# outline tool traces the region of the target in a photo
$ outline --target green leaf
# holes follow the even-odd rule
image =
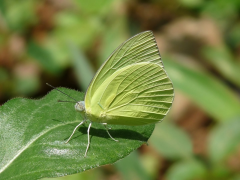
[[[29,26],[33,26],[37,21],[37,16],[35,12],[36,6],[38,5],[37,1],[31,0],[23,1],[19,4],[17,4],[15,0],[8,0],[10,1],[1,2],[1,5],[0,3],[1,8],[0,8],[3,13],[3,21],[10,31],[15,33],[26,32],[26,30]],[[2,22],[2,17],[1,20]]]
[[[215,118],[220,121],[225,121],[240,115],[240,102],[237,96],[226,86],[218,80],[209,74],[205,72],[203,72],[186,67],[178,63],[165,58],[164,64],[176,90],[179,90],[189,97],[201,107],[204,111],[208,113]]]
[[[97,0],[99,1],[91,0],[86,1],[82,0],[74,0],[75,3],[76,1],[77,6],[82,8],[81,9],[81,10],[86,13],[90,13],[95,14],[93,13],[97,14],[104,10],[109,10],[111,6],[111,4],[114,2],[111,0]]]
[[[217,26],[220,30],[220,32],[224,32],[229,29],[230,26],[235,22],[236,22],[235,20],[238,16],[239,4],[239,0],[232,0],[231,3],[226,2],[228,1],[222,0],[218,0],[214,1],[208,1],[206,4],[206,0],[201,10],[202,11],[201,14],[211,18],[218,26]],[[228,33],[227,31],[226,35]]]
[[[0,83],[4,83],[3,82],[8,80],[9,79],[9,75],[8,71],[4,68],[0,67]]]
[[[195,8],[200,6],[205,2],[202,0],[177,0],[180,2],[178,3],[182,3],[180,4],[189,8]]]
[[[210,47],[206,47],[203,49],[203,53],[208,60],[208,62],[212,64],[222,75],[240,87],[240,83],[239,79],[240,75],[240,63],[232,57],[231,53],[230,52],[227,48],[227,47],[216,48]]]
[[[80,172],[103,165],[113,163],[129,154],[148,140],[154,128],[154,125],[140,126],[125,126],[111,125],[107,127],[111,128],[109,131],[113,137],[120,141],[116,142],[110,138],[102,125],[94,122],[90,131],[91,141],[90,147],[86,158],[84,158],[84,154],[87,144],[87,129],[88,123],[79,128],[68,144],[65,144],[66,139],[70,136],[75,126],[82,121],[81,114],[74,110],[74,103],[58,103],[57,100],[69,100],[69,98],[53,89],[47,96],[39,100],[32,100],[21,98],[12,99],[0,107],[0,179],[9,180],[9,179],[28,180],[32,180],[47,177],[57,177]],[[59,88],[66,93],[78,100],[83,100],[84,94],[76,91],[64,88]]]
[[[143,167],[144,171],[147,173],[151,180],[152,179],[157,179],[157,178],[159,175],[159,169],[161,168],[162,164],[161,160],[160,162],[159,159],[160,158],[156,158],[156,154],[152,153],[152,151],[148,151],[150,152],[143,153],[139,158],[140,158],[140,162]]]
[[[228,179],[229,180],[239,180],[240,178],[240,174],[239,174],[235,175],[235,176]]]
[[[34,58],[37,62],[38,61],[41,66],[46,70],[51,73],[56,74],[60,72],[60,66],[57,64],[52,56],[51,52],[47,49],[41,46],[35,42],[33,41],[31,41],[28,45],[28,49],[27,49],[30,56]]]
[[[84,172],[71,175],[61,177],[53,178],[44,178],[40,180],[102,180],[104,176],[103,177],[103,172],[101,168],[95,168],[91,170],[89,170]]]
[[[185,134],[183,130],[172,124],[166,122],[166,121],[162,121],[164,122],[157,124],[153,134],[150,139],[150,144],[156,148],[163,156],[168,158],[171,159],[176,159],[180,158],[189,159],[192,157],[192,146],[190,138]]]
[[[208,148],[210,159],[215,163],[219,163],[219,162],[224,160],[227,156],[234,152],[240,144],[240,124],[239,122],[240,118],[237,118],[233,120],[228,122],[217,125],[212,131],[209,138],[209,143]]]
[[[89,61],[86,56],[85,56],[81,50],[78,50],[76,46],[72,43],[70,43],[69,46],[70,52],[72,56],[73,61],[72,59],[73,68],[75,72],[77,78],[79,82],[80,83],[77,83],[81,85],[83,90],[86,91],[94,75],[94,71]]]
[[[111,26],[106,28],[105,31],[103,31],[102,36],[102,43],[99,52],[99,66],[104,63],[109,56],[109,55],[113,53],[114,50],[128,38],[128,34],[125,27],[126,26],[126,22],[125,17],[117,17],[118,19],[118,21],[114,21]],[[104,33],[107,31],[108,31],[108,33]]]
[[[15,77],[14,81],[13,85],[14,83],[14,92],[16,92],[18,94],[25,95],[29,95],[34,93],[39,89],[40,83],[39,76],[33,75],[31,76],[23,77],[19,76]]]
[[[210,178],[212,179],[219,180],[219,179],[224,180],[231,176],[232,172],[230,171],[232,171],[228,166],[226,163],[217,163],[219,164],[214,164],[214,165],[210,167],[212,168],[208,170],[210,170],[209,173],[208,172]]]
[[[239,23],[234,23],[229,31],[226,35],[228,37],[226,37],[228,42],[228,46],[233,47],[235,49],[237,49],[239,47],[240,41],[240,30],[239,32],[240,27],[240,23],[238,22]]]
[[[166,175],[167,178],[165,179],[172,180],[185,180],[202,179],[206,175],[207,171],[205,166],[201,163],[197,161],[184,161],[182,162],[176,163],[172,166],[171,166]]]
[[[81,46],[82,49],[87,49],[91,47],[92,47],[92,43],[96,40],[96,35],[101,31],[103,24],[99,21],[91,17],[86,17],[81,16],[77,13],[67,11],[64,11],[57,13],[55,19],[56,27],[51,34],[51,40],[54,41],[55,45],[58,46],[58,49],[64,50],[64,46],[66,48],[65,53],[69,53],[67,47],[67,42],[71,42],[77,45],[77,46]],[[54,50],[54,47],[50,47],[53,48]]]
[[[139,154],[137,152],[133,152],[133,153],[124,159],[120,161],[118,161],[115,165],[115,166],[121,174],[123,178],[121,179],[128,180],[136,179],[139,180],[148,180],[152,179],[146,171],[142,165],[139,158]]]

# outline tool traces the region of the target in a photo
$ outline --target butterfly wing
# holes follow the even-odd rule
[[[169,110],[172,104],[174,94],[171,80],[168,77],[165,71],[162,67],[154,63],[144,62],[127,66],[116,71],[101,84],[96,92],[92,98],[92,103],[90,107],[90,119],[98,122],[111,124],[134,125],[142,125],[151,123],[155,123],[162,120],[165,116]]]
[[[99,70],[88,88],[85,98],[85,104],[87,114],[92,121],[111,124],[140,125],[161,121],[170,109],[174,97],[172,82],[168,77],[164,69],[155,39],[151,31],[146,31],[131,38],[125,42],[115,50]]]
[[[126,41],[117,48],[104,63],[100,68],[93,79],[92,80],[87,90],[87,92],[85,96],[85,103],[88,107],[91,103],[91,99],[93,95],[98,89],[99,86],[110,76],[117,70],[132,64],[143,62],[150,62],[158,64],[162,67],[164,67],[163,66],[158,48],[156,42],[155,38],[152,32],[150,31],[145,31],[134,36]]]

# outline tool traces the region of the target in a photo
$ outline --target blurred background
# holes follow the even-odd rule
[[[132,36],[146,30],[152,30],[156,38],[165,68],[173,82],[175,90],[175,99],[171,111],[162,123],[157,124],[154,132],[149,141],[149,146],[145,145],[125,158],[112,165],[108,165],[81,173],[64,177],[45,180],[137,180],[240,180],[240,0],[234,0],[137,0],[40,0],[1,0],[0,5],[0,105],[14,97],[40,98],[45,95],[51,90],[45,83],[79,90],[84,92],[94,74],[100,66],[119,45]]]

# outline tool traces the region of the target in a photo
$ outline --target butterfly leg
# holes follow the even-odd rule
[[[102,123],[104,126],[108,134],[111,138],[112,139],[117,142],[119,141],[115,139],[110,135],[110,134],[106,125],[108,124],[106,123]]]
[[[86,155],[90,145],[90,139],[89,132],[90,134],[90,129],[92,122],[90,122],[87,132],[88,134],[88,143],[84,157],[86,157]]]
[[[86,120],[85,118],[83,121],[76,126],[71,135],[67,141],[64,143],[68,143],[72,137],[78,127],[83,124]]]

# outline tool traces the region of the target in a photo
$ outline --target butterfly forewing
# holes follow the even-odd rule
[[[126,41],[115,50],[105,62],[98,71],[90,84],[86,94],[85,99],[86,107],[88,107],[91,103],[91,99],[94,94],[102,83],[117,70],[118,70],[132,64],[143,62],[150,62],[158,64],[162,67],[164,67],[163,66],[158,48],[156,42],[155,38],[152,32],[150,31],[145,31],[134,36]]]

